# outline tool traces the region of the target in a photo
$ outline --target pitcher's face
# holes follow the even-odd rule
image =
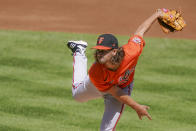
[[[110,50],[101,50],[97,49],[95,53],[95,58],[97,62],[101,64],[105,64],[106,62],[110,60],[113,55],[111,48]]]

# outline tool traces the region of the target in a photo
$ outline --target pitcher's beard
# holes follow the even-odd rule
[[[104,60],[104,56],[100,56],[96,55],[95,58],[96,58],[96,62],[100,64],[104,64],[108,61],[105,59]]]
[[[95,55],[94,54],[96,62],[101,64],[105,64],[109,59],[110,61],[110,58],[106,57],[103,56],[108,55],[106,54],[112,50],[105,50],[107,51],[100,50],[96,50]]]

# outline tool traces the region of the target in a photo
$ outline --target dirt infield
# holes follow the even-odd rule
[[[133,33],[140,24],[158,8],[166,7],[167,8],[180,8],[184,12],[183,16],[184,16],[188,26],[182,31],[174,34],[166,35],[161,31],[159,25],[156,23],[152,28],[145,36],[166,37],[196,39],[196,27],[194,23],[196,23],[196,0],[166,0],[162,1],[158,0],[96,0],[32,0],[1,0],[0,9],[0,29],[34,30],[58,31],[67,32],[90,33],[111,33],[124,35],[128,35]]]

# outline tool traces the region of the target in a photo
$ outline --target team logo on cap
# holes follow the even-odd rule
[[[97,43],[97,44],[101,44],[104,39],[104,37],[100,37]]]

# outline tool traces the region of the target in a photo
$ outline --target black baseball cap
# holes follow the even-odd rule
[[[106,50],[111,49],[117,49],[118,47],[118,41],[116,37],[114,35],[110,34],[103,34],[99,36],[97,40],[97,45],[91,48],[96,49]]]

